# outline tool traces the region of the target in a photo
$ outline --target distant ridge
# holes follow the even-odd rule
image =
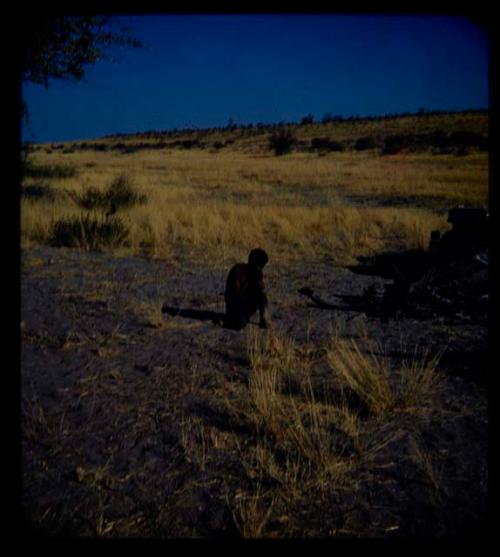
[[[40,148],[67,153],[83,150],[102,151],[117,151],[124,154],[151,149],[204,149],[210,152],[225,150],[253,153],[265,153],[271,150],[270,141],[273,136],[288,135],[292,138],[290,151],[324,153],[329,152],[379,150],[382,154],[430,151],[436,154],[465,154],[471,151],[487,151],[489,147],[489,111],[485,109],[474,109],[459,111],[426,111],[422,109],[415,113],[388,114],[371,116],[356,115],[345,117],[328,114],[316,123],[310,114],[299,122],[262,123],[241,125],[230,124],[211,128],[190,128],[109,134],[99,138],[54,142],[26,143],[25,148],[36,149]]]
[[[255,123],[239,124],[229,123],[225,125],[201,128],[192,127],[151,130],[131,133],[123,132],[118,132],[101,136],[97,139],[118,139],[153,136],[167,136],[180,134],[182,135],[200,133],[209,133],[215,131],[234,131],[252,129],[262,130],[273,129],[280,127],[295,127],[333,123],[356,122],[377,122],[412,117],[419,117],[482,114],[489,114],[489,109],[484,108],[480,109],[448,110],[431,110],[421,109],[415,112],[406,111],[399,113],[387,113],[379,115],[360,115],[356,114],[348,116],[337,115],[330,113],[326,113],[320,120],[309,122],[289,122],[283,121],[271,123]]]

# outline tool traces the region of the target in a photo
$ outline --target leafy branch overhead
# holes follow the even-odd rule
[[[29,26],[23,52],[22,71],[22,77],[23,81],[39,84],[48,87],[50,79],[60,79],[76,81],[81,81],[84,76],[86,66],[94,64],[99,61],[116,61],[116,57],[112,53],[113,47],[130,48],[144,48],[143,43],[135,37],[127,27],[119,24],[107,16],[62,16],[49,18],[35,19]]]

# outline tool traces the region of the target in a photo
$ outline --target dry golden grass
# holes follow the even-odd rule
[[[337,405],[316,400],[310,374],[313,361],[309,351],[299,350],[297,346],[283,335],[274,331],[262,333],[248,330],[248,352],[251,370],[249,381],[249,397],[242,409],[246,417],[255,427],[259,441],[256,450],[257,467],[278,481],[293,493],[312,483],[316,485],[328,484],[341,485],[348,481],[354,462],[339,446],[335,446],[332,437],[332,427],[342,431],[357,445],[359,434],[357,416],[345,405]],[[274,454],[278,450],[289,456],[278,466]]]
[[[398,370],[399,392],[399,405],[400,411],[417,414],[424,412],[435,402],[435,397],[444,388],[445,376],[437,371],[437,367],[444,352],[444,350],[438,352],[434,354],[427,348],[416,345],[411,351],[407,346],[403,345],[401,349],[402,353],[411,355],[404,358]]]
[[[41,165],[73,165],[78,170],[75,177],[42,180],[56,191],[55,200],[22,198],[21,217],[22,243],[28,245],[47,242],[53,222],[81,212],[69,195],[91,187],[103,190],[120,175],[127,176],[139,194],[148,196],[146,204],[120,210],[119,214],[130,231],[128,243],[117,251],[167,256],[177,249],[190,251],[209,260],[224,260],[258,245],[273,255],[273,260],[309,256],[333,255],[339,262],[349,262],[357,255],[367,255],[387,247],[425,247],[432,229],[447,229],[443,217],[432,209],[433,204],[442,210],[459,202],[486,204],[488,191],[488,163],[486,154],[473,154],[463,157],[424,154],[384,157],[376,153],[335,153],[322,157],[306,153],[295,153],[282,157],[225,151],[215,153],[198,150],[164,150],[141,150],[134,153],[76,151],[70,154],[35,152],[32,156],[35,163]],[[400,201],[407,197],[408,207],[376,206],[396,199]]]
[[[439,491],[441,486],[442,470],[435,464],[431,455],[427,450],[421,437],[414,434],[411,439],[410,452],[410,457],[421,471],[427,484],[432,488],[436,495]]]
[[[233,518],[242,538],[247,539],[251,539],[263,537],[263,531],[271,515],[273,508],[274,500],[266,501],[259,487],[256,493],[251,495],[238,494],[232,503],[228,501],[228,505],[232,508],[232,512]]]
[[[145,324],[153,328],[163,328],[165,325],[162,309],[163,303],[164,302],[162,297],[158,297],[154,299],[139,301],[134,309],[138,315],[143,321]]]
[[[410,357],[404,357],[402,361],[395,367],[389,358],[385,356],[382,348],[375,350],[372,342],[364,342],[363,351],[355,339],[341,339],[335,338],[326,356],[332,370],[338,379],[362,400],[374,415],[385,415],[391,413],[400,413],[415,414],[424,413],[431,408],[437,394],[443,386],[444,378],[437,370],[437,365],[442,354],[431,355],[428,350],[415,346]],[[408,349],[402,345],[402,354],[408,354]]]
[[[336,338],[332,344],[319,351],[317,346],[299,346],[291,339],[274,328],[265,331],[249,328],[247,332],[247,351],[250,368],[248,387],[232,401],[225,399],[229,411],[252,426],[253,435],[242,444],[234,437],[241,461],[254,487],[227,502],[242,537],[263,537],[273,534],[266,528],[271,518],[276,522],[280,513],[294,508],[314,493],[317,500],[327,501],[332,492],[354,488],[369,471],[387,465],[386,450],[404,434],[397,417],[403,414],[417,417],[436,408],[436,395],[443,382],[436,369],[438,359],[417,348],[411,349],[402,345],[402,352],[407,355],[397,366],[375,352],[373,341],[367,337],[363,352],[355,341]],[[362,418],[352,397],[334,395],[314,370],[317,362],[324,358],[329,362],[344,393],[348,387],[368,406],[370,412]],[[410,457],[420,469],[426,481],[435,492],[439,487],[439,474],[421,443],[411,445]],[[196,451],[190,450],[204,466],[206,461],[206,447],[211,446],[206,431],[200,438],[199,431],[189,434],[186,447],[196,438]]]
[[[181,428],[180,443],[188,460],[197,464],[201,470],[204,470],[208,459],[209,441],[207,436],[206,429],[201,420],[196,418],[185,417],[181,424]]]
[[[333,349],[327,353],[328,362],[340,379],[365,402],[374,414],[382,414],[393,409],[396,402],[395,395],[390,384],[390,366],[385,358],[380,358],[372,352],[370,356],[364,354],[354,339],[347,340],[337,340]]]

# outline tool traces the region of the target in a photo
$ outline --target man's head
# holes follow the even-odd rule
[[[248,264],[258,268],[262,270],[268,261],[268,257],[266,252],[260,248],[256,248],[251,251],[248,258]]]

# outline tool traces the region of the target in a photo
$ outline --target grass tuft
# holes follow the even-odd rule
[[[93,251],[108,247],[116,247],[125,243],[129,233],[128,229],[121,219],[117,217],[110,221],[106,221],[95,215],[77,215],[65,218],[56,221],[52,226],[48,240],[49,245],[56,247],[74,247],[88,251]]]
[[[371,342],[364,343],[367,350],[363,351],[355,339],[335,339],[327,353],[327,360],[332,370],[340,381],[360,398],[374,415],[382,415],[390,413],[401,413],[414,414],[423,413],[431,407],[436,395],[441,389],[444,383],[444,378],[436,369],[442,353],[433,355],[417,346],[409,357],[405,356],[400,363],[395,364],[380,350],[376,353]]]
[[[269,465],[270,469],[266,471],[273,477],[280,477],[297,482],[312,482],[318,484],[327,481],[336,485],[346,483],[353,463],[344,443],[346,435],[353,438],[352,443],[356,444],[358,439],[357,418],[347,407],[317,400],[311,377],[312,361],[311,351],[301,350],[290,340],[277,332],[260,333],[248,332],[248,352],[251,370],[249,381],[249,399],[244,410],[246,416],[254,425],[262,447],[267,446],[274,455],[260,461]],[[338,435],[334,432],[342,432],[342,441]]]
[[[48,184],[42,183],[33,183],[35,184],[22,185],[21,190],[21,196],[26,199],[35,201],[42,200],[53,202],[57,198],[56,190]]]
[[[383,414],[394,409],[396,401],[395,396],[389,380],[390,368],[388,360],[378,356],[372,351],[367,355],[362,352],[357,342],[353,339],[336,340],[333,348],[327,352],[327,360],[334,371],[344,384],[358,395],[374,414]]]
[[[265,496],[261,494],[259,489],[256,494],[248,495],[240,494],[236,496],[235,501],[231,506],[233,518],[241,536],[245,539],[253,539],[263,537],[264,530],[273,510],[274,500],[267,502]]]
[[[71,178],[77,175],[76,166],[52,164],[37,164],[29,158],[23,161],[21,172],[24,178],[33,178],[60,179]]]

